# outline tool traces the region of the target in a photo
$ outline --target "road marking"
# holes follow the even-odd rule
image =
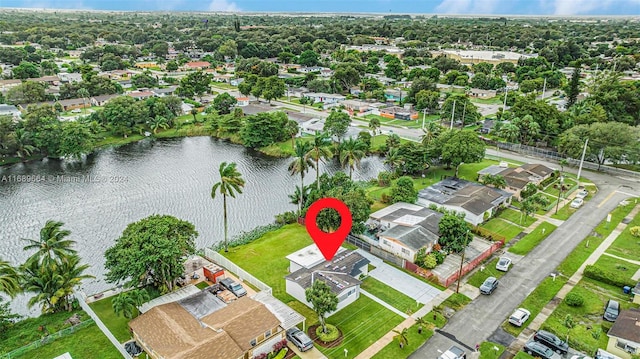
[[[434,332],[437,333],[438,333],[460,345],[466,348],[471,351],[475,351],[475,348],[473,348],[466,344],[456,338],[456,336],[440,329],[438,329]]]
[[[622,194],[627,195],[631,197],[636,197],[638,196],[627,192],[625,192],[619,190],[614,191]]]
[[[599,208],[603,206],[605,202],[606,202],[618,191],[615,191],[611,193],[599,204],[598,204],[597,208]]]

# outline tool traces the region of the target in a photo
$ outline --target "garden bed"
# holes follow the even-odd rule
[[[338,346],[342,343],[343,339],[343,335],[339,328],[337,328],[338,332],[339,332],[338,337],[334,340],[328,342],[322,341],[316,333],[316,330],[321,326],[318,324],[308,327],[308,334],[311,340],[316,344],[324,348],[333,348]]]

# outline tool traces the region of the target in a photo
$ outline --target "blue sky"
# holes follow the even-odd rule
[[[457,14],[502,14],[535,15],[640,15],[640,0],[132,0],[0,0],[0,7],[81,9],[145,11],[162,10],[197,11],[287,11],[316,12],[359,12],[400,13]]]

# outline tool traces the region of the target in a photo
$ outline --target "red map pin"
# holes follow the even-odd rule
[[[332,259],[350,231],[352,226],[352,216],[350,211],[346,204],[340,200],[335,198],[322,198],[313,203],[309,208],[306,215],[305,223],[307,231],[327,261]],[[341,218],[341,225],[335,232],[329,233],[325,232],[318,228],[316,221],[317,216],[322,209],[329,208],[336,210]]]

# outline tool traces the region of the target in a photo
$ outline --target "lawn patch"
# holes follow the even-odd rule
[[[498,218],[504,219],[516,224],[520,225],[524,227],[527,227],[534,223],[536,220],[534,217],[528,216],[525,217],[523,213],[509,208],[505,208],[497,217]]]
[[[534,359],[534,357],[522,351],[520,351],[515,355],[514,359]]]
[[[501,278],[506,272],[499,271],[495,268],[499,258],[496,258],[484,264],[483,263],[484,270],[478,270],[472,275],[467,279],[467,283],[472,285],[476,287],[480,287],[487,278],[492,276],[497,278]]]
[[[510,223],[499,218],[494,218],[479,226],[481,227],[505,237],[505,243],[507,243],[516,236],[524,229],[516,225]]]
[[[461,309],[469,303],[472,302],[470,298],[461,293],[454,293],[448,297],[441,305],[444,307],[448,307],[453,309],[457,311]]]
[[[404,348],[400,348],[399,343],[395,340],[388,344],[380,351],[372,357],[373,359],[402,358],[406,358],[419,348],[423,344],[434,334],[433,330],[423,327],[422,335],[418,333],[418,326],[415,324],[407,329],[407,343]]]
[[[342,357],[345,348],[348,350],[349,354],[355,356],[363,351],[376,341],[402,322],[403,318],[370,299],[361,295],[356,301],[328,318],[327,322],[336,326],[342,331],[344,337],[341,345],[334,348],[319,348],[324,354],[331,358],[336,357]]]
[[[567,203],[558,210],[558,212],[551,215],[551,218],[561,220],[567,220],[571,215],[577,211],[578,210],[570,207],[571,201],[568,201]]]
[[[552,224],[547,222],[543,222],[530,233],[525,236],[519,240],[513,246],[508,249],[509,252],[520,255],[525,255],[528,253],[553,232],[557,227]]]
[[[105,325],[120,343],[124,342],[132,338],[129,330],[128,323],[131,319],[126,318],[122,315],[116,315],[113,310],[112,305],[112,300],[116,297],[108,297],[88,304]]]
[[[491,342],[484,342],[480,344],[480,359],[498,359],[504,351],[506,349],[503,345]]]
[[[229,252],[219,252],[224,256],[240,266],[273,289],[273,295],[284,302],[290,302],[294,298],[286,293],[285,282],[284,277],[289,274],[289,262],[286,258],[286,256],[313,243],[308,234],[304,226],[296,224],[290,224],[279,229],[268,233],[255,241],[241,246],[230,248]]]
[[[636,260],[640,257],[640,239],[631,235],[630,229],[636,226],[640,226],[640,213],[634,218],[606,251],[608,253],[625,258]]]
[[[371,277],[367,277],[361,284],[361,288],[382,300],[405,314],[409,310],[413,311],[417,310],[416,301],[406,295]]]

